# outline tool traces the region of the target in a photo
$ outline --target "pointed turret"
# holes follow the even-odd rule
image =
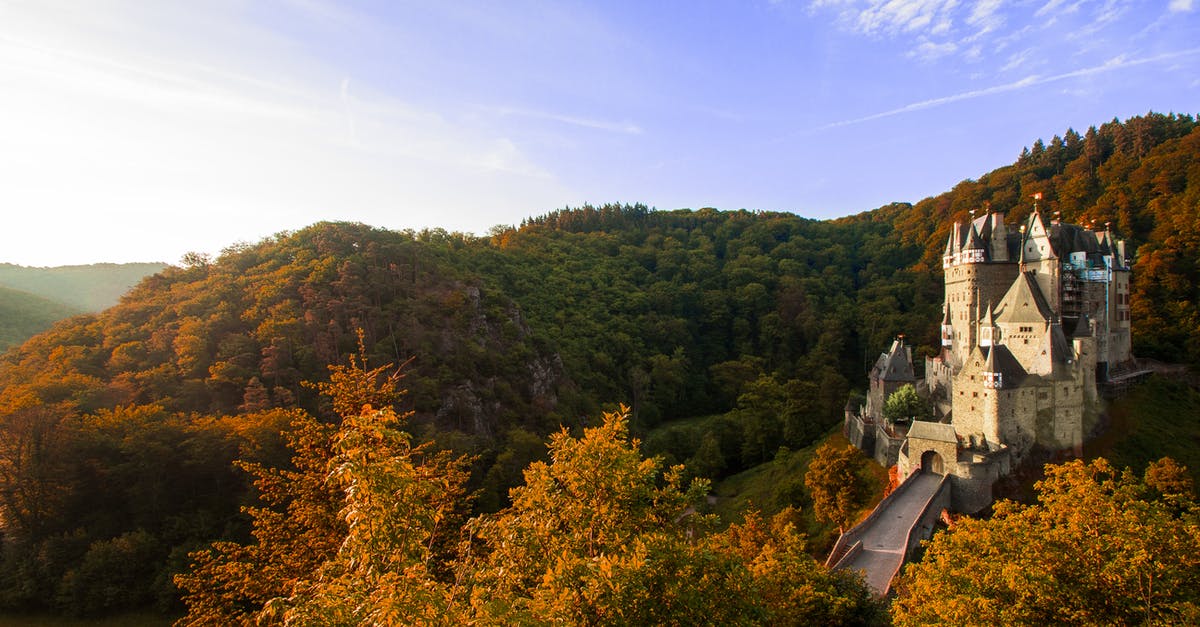
[[[968,236],[962,251],[962,258],[964,263],[981,263],[985,261],[987,248],[974,223],[970,225]]]
[[[1031,262],[1057,258],[1048,230],[1042,220],[1039,212],[1035,210],[1028,219],[1022,247],[1022,257],[1025,262]]]
[[[997,328],[994,322],[991,303],[989,302],[986,307],[980,322],[979,346],[984,347],[991,347],[998,339],[998,335]]]
[[[1003,386],[1002,374],[998,368],[996,362],[996,354],[1000,351],[993,347],[989,347],[987,351],[987,357],[985,361],[982,374],[983,374],[984,387],[988,389],[1001,389]]]

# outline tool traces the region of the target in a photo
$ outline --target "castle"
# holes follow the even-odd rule
[[[897,465],[901,478],[918,469],[951,476],[953,510],[974,513],[992,503],[991,485],[1034,451],[1082,453],[1085,418],[1097,408],[1098,386],[1131,366],[1129,267],[1124,242],[1114,239],[1111,232],[1062,223],[1056,217],[1046,223],[1035,205],[1032,214],[1016,229],[1006,226],[1004,212],[991,212],[952,227],[943,256],[945,290],[939,355],[926,359],[923,381],[915,376],[910,349],[900,337],[877,361],[870,375],[870,388],[865,404],[847,407],[845,430],[850,441],[886,466]],[[908,383],[930,402],[930,415],[891,424],[882,417],[886,398]]]

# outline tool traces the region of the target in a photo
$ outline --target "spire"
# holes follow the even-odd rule
[[[983,375],[984,387],[987,389],[1000,389],[1003,387],[1002,382],[1002,375],[998,370],[996,366],[996,355],[1000,350],[994,346],[987,349],[987,355],[983,369]]]
[[[984,245],[983,240],[976,225],[973,222],[970,226],[970,230],[967,242],[965,248],[970,250],[977,249],[983,249]]]
[[[995,331],[996,333],[996,327],[994,323],[992,311],[992,305],[990,301],[986,307],[980,323],[979,345],[983,347],[993,346],[996,342]]]

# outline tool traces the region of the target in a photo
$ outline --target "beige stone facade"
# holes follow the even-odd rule
[[[1123,241],[1116,241],[1108,230],[1094,230],[1053,220],[1045,222],[1036,208],[1029,218],[1015,228],[1006,226],[1003,213],[992,213],[953,226],[943,258],[945,288],[940,355],[926,360],[923,387],[935,409],[936,429],[915,424],[896,451],[902,477],[915,468],[930,469],[921,460],[940,459],[938,471],[952,475],[956,509],[972,512],[991,503],[991,484],[1034,450],[1082,452],[1085,414],[1097,407],[1097,383],[1131,365],[1129,270]],[[847,432],[856,417],[847,409]]]

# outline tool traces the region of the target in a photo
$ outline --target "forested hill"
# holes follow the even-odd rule
[[[418,439],[475,455],[470,488],[480,490],[479,509],[497,509],[527,463],[545,453],[542,437],[562,425],[575,427],[620,402],[632,406],[631,430],[648,437],[646,448],[714,476],[770,461],[780,446],[802,448],[837,423],[849,392],[864,388],[867,366],[897,333],[905,333],[926,353],[934,346],[942,296],[940,255],[950,223],[987,204],[1021,218],[1036,191],[1068,221],[1109,221],[1138,248],[1134,274],[1135,350],[1141,355],[1200,364],[1200,314],[1196,292],[1200,239],[1200,131],[1191,117],[1151,115],[1034,144],[1017,162],[914,205],[893,205],[841,220],[815,222],[789,214],[705,209],[664,211],[626,205],[563,209],[478,238],[444,231],[396,232],[350,223],[325,223],[227,250],[213,262],[199,257],[146,278],[110,309],[64,321],[0,357],[0,503],[8,526],[0,572],[0,607],[56,606],[88,613],[173,597],[169,573],[184,567],[186,550],[217,537],[246,539],[249,524],[238,508],[252,493],[247,479],[230,466],[235,458],[278,466],[289,459],[278,438],[294,407],[333,421],[333,412],[307,382],[326,381],[330,364],[344,364],[361,334],[369,366],[408,361],[405,404]],[[122,595],[102,587],[120,576]],[[124,559],[145,565],[140,570],[117,567]],[[700,431],[675,431],[686,422]]]

